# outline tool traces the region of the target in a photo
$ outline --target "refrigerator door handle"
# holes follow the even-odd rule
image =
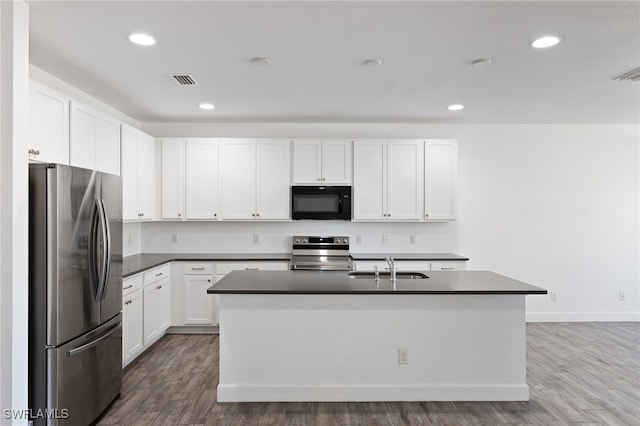
[[[101,283],[100,291],[98,292],[99,300],[103,300],[106,296],[110,271],[111,255],[111,236],[109,222],[104,201],[104,199],[100,199],[100,207],[99,212],[102,223],[103,243],[103,259]]]
[[[88,254],[89,274],[90,282],[93,284],[96,300],[100,300],[99,298],[101,290],[102,280],[101,272],[98,271],[98,230],[99,222],[101,219],[101,207],[98,199],[94,199],[94,204],[91,213],[88,248]]]
[[[105,339],[112,335],[116,331],[120,328],[120,323],[114,325],[111,329],[101,336],[95,339],[90,342],[75,348],[67,351],[67,356],[71,357],[91,348],[95,346]]]

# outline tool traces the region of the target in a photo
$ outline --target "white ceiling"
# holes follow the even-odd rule
[[[640,82],[615,82],[612,77],[640,66],[640,3],[635,1],[481,2],[398,2],[326,2],[108,1],[30,1],[31,63],[143,122],[400,122],[423,123],[638,123],[640,119]],[[549,32],[563,37],[561,45],[545,50],[532,49],[529,42]],[[140,48],[127,40],[128,34],[141,31],[155,36],[157,45]],[[168,75],[176,73],[192,74],[201,85],[181,88]],[[469,64],[477,58],[492,58],[493,64],[475,68]],[[383,60],[382,67],[366,67],[361,63],[370,57]],[[217,105],[214,111],[199,111],[197,104],[207,100]],[[271,57],[270,66],[251,65],[253,57]],[[461,112],[447,111],[448,104],[461,103],[467,107]]]

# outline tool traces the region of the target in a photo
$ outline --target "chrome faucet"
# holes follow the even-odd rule
[[[397,273],[397,267],[395,264],[393,257],[386,257],[386,261],[389,266],[387,269],[389,269],[390,273],[390,281],[394,283],[394,285],[397,280],[396,271]]]
[[[379,276],[379,272],[377,264],[376,266],[375,264],[374,269],[375,279],[377,283],[380,279]]]

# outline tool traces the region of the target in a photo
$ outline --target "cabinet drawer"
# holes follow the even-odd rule
[[[151,270],[144,273],[144,285],[146,286],[153,283],[166,278],[169,278],[170,274],[170,266],[171,265],[167,264]]]
[[[398,271],[406,271],[410,272],[421,271],[430,271],[430,263],[426,261],[394,261]],[[354,269],[358,271],[373,271],[375,266],[377,266],[379,271],[384,271],[388,266],[387,261],[356,261]]]
[[[125,279],[122,281],[123,289],[123,296],[127,295],[133,292],[141,289],[143,285],[143,275],[139,274]]]
[[[244,262],[222,263],[217,263],[216,266],[217,274],[221,275],[225,275],[234,270],[275,270],[282,271],[289,270],[289,262],[273,262]]]
[[[450,261],[446,262],[431,262],[431,271],[460,271],[466,269],[466,263],[463,261]]]
[[[188,263],[184,265],[184,274],[193,275],[211,275],[213,271],[212,264],[210,263]]]

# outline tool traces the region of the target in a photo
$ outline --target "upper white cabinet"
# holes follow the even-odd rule
[[[30,80],[30,93],[29,97],[30,119],[29,127],[30,131],[30,136],[28,153],[29,159],[41,161],[65,164],[69,164],[69,110],[70,98],[54,90]]]
[[[114,174],[119,174],[120,168],[120,122],[88,106],[71,100],[70,115],[70,164],[74,166],[97,170]]]
[[[293,184],[306,185],[349,185],[351,182],[351,168],[352,161],[351,157],[352,145],[351,140],[295,140],[293,146],[294,153],[293,158]]]
[[[163,219],[184,219],[184,214],[185,174],[185,144],[183,139],[163,139],[161,145],[161,215]]]
[[[153,220],[155,197],[155,142],[153,137],[127,125],[123,125],[121,137],[122,143],[122,167],[123,189],[123,220]]]
[[[423,158],[424,142],[411,140],[369,140],[369,141],[354,141],[354,194],[353,219],[377,221],[384,220],[421,220],[423,210]]]
[[[250,220],[281,220],[290,218],[290,140],[223,139],[220,143],[220,175],[221,215],[223,219]]]
[[[204,138],[200,139],[186,139],[186,194],[185,198],[186,204],[186,219],[211,219],[216,220],[219,216],[218,192],[219,187],[218,168],[218,143],[216,139],[211,139]]]
[[[424,198],[425,202],[424,208],[425,216],[425,220],[455,220],[457,213],[457,140],[443,139],[441,140],[427,140],[425,146],[425,194]]]

